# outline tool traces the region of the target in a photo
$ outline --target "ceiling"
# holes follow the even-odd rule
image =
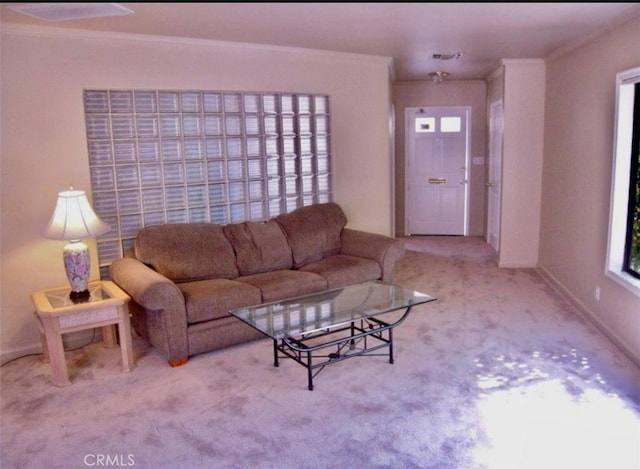
[[[640,15],[640,3],[321,3],[123,3],[119,4],[135,13],[127,15],[48,22],[10,9],[15,3],[2,3],[0,22],[102,31],[169,36],[305,48],[392,57],[396,81],[425,80],[432,71],[449,71],[449,79],[482,79],[497,69],[500,59],[544,58],[552,53],[581,43],[614,26]],[[461,58],[443,61],[432,59],[433,53],[462,52]],[[48,5],[110,5],[114,4],[72,4],[57,3]]]

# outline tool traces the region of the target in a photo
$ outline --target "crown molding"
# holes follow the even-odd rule
[[[617,18],[608,24],[603,26],[599,29],[588,35],[580,38],[556,49],[550,53],[545,58],[546,61],[553,61],[574,50],[589,44],[598,39],[598,38],[612,30],[625,25],[630,22],[640,18],[640,5],[637,4],[631,7],[625,12]]]
[[[545,63],[545,59],[539,58],[531,58],[525,59],[527,58],[523,59],[502,59],[501,58],[500,63],[502,66],[512,64],[536,64]]]
[[[393,65],[392,57],[351,53],[295,47],[270,45],[251,43],[224,41],[175,36],[147,35],[143,34],[110,32],[41,26],[21,25],[10,23],[0,23],[0,33],[9,35],[56,38],[112,41],[117,40],[129,42],[142,42],[160,44],[187,45],[201,47],[212,47],[234,49],[251,49],[260,51],[292,53],[321,56],[377,63],[389,66]]]
[[[485,77],[485,81],[489,82],[495,79],[504,75],[504,67],[501,62],[501,64],[497,69],[490,73]]]

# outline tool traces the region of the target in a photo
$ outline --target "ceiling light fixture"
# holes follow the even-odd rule
[[[116,3],[26,3],[18,5],[8,6],[12,10],[43,20],[52,22],[70,20],[112,16],[122,16],[135,13],[135,12]]]
[[[444,71],[435,71],[437,72],[432,72],[428,74],[428,75],[433,83],[439,84],[443,82],[445,78],[449,76],[449,73]]]

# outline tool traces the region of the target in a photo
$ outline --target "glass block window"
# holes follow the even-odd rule
[[[220,224],[265,220],[299,207],[332,201],[331,184],[329,96],[306,94],[212,91],[136,90],[84,90],[84,104],[93,205],[98,216],[111,226],[111,231],[97,238],[101,278],[108,278],[108,266],[132,246],[137,233],[142,227],[168,223],[189,223],[208,222]]]

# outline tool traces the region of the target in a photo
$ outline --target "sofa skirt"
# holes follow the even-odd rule
[[[265,335],[245,323],[234,317],[231,316],[200,323],[189,325],[187,330],[189,353],[190,356],[223,348],[234,345],[261,339],[268,339]]]

